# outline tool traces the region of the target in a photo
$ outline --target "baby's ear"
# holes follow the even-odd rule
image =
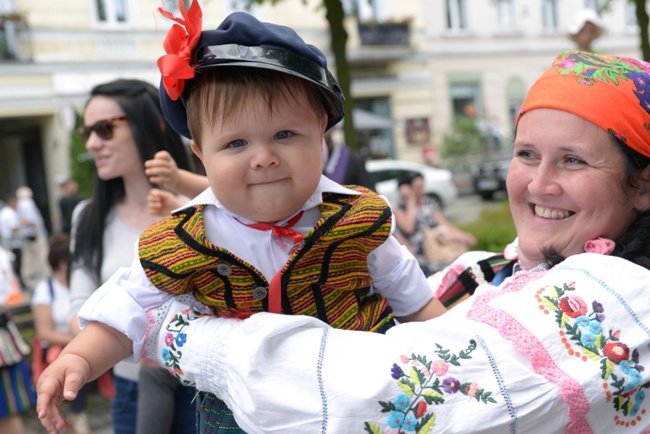
[[[198,158],[202,160],[202,152],[200,148],[195,142],[194,140],[190,140],[190,147],[193,152]]]
[[[327,126],[328,120],[328,116],[326,112],[322,117],[321,116],[320,123],[321,131],[323,135],[325,134],[325,130]]]

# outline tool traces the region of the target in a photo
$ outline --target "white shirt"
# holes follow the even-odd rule
[[[52,318],[55,331],[62,333],[70,333],[70,323],[68,319],[68,314],[70,303],[70,290],[55,279],[51,279],[52,284],[52,293],[48,283],[48,279],[42,279],[36,286],[32,297],[30,303],[32,307],[39,305],[46,305],[51,306]]]
[[[137,257],[130,268],[120,270],[94,293],[79,312],[80,324],[84,325],[91,320],[103,322],[128,336],[134,343],[134,357],[139,358],[150,322],[146,311],[164,304],[172,295],[162,292],[149,282]],[[241,224],[251,222],[237,216],[223,207],[209,188],[180,209],[196,205],[207,205],[204,211],[205,233],[210,243],[224,248],[259,269],[268,281],[279,271],[289,258],[291,247],[290,243],[279,243],[269,231],[260,231]],[[379,247],[369,254],[367,261],[368,270],[373,282],[371,290],[385,297],[398,317],[416,312],[432,299],[433,294],[415,258],[391,236]],[[292,228],[304,234],[313,228],[320,217],[319,207],[323,199],[323,193],[328,192],[356,195],[358,194],[322,176],[317,189],[302,207],[304,214]]]
[[[2,238],[3,245],[8,249],[18,249],[22,247],[22,243],[20,229],[21,224],[19,215],[15,209],[6,205],[0,209],[0,234]]]
[[[156,355],[161,366],[174,364],[174,374],[200,390],[217,394],[233,412],[237,423],[248,433],[384,433],[411,432],[471,434],[650,433],[650,368],[650,305],[647,301],[650,271],[620,258],[588,253],[572,256],[548,271],[524,271],[505,279],[498,288],[487,283],[478,287],[474,295],[437,319],[396,325],[384,335],[332,329],[315,318],[258,313],[243,321],[195,315],[187,306],[201,308],[195,300],[186,305],[174,300],[158,334]]]

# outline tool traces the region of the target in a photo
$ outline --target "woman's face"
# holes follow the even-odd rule
[[[602,236],[617,241],[641,210],[648,206],[647,194],[626,184],[624,157],[607,132],[590,122],[567,112],[550,109],[535,109],[523,115],[519,122],[514,147],[514,156],[507,177],[507,186],[511,210],[519,239],[519,258],[524,267],[531,268],[545,261],[540,249],[552,247],[564,257],[583,252],[586,241]]]
[[[93,156],[99,178],[103,180],[115,179],[120,177],[128,179],[133,174],[144,174],[144,166],[138,151],[128,120],[117,120],[112,122],[112,137],[103,140],[94,130],[90,135],[85,145],[89,153]],[[116,101],[111,98],[103,96],[94,96],[87,105],[84,114],[84,127],[94,126],[98,122],[122,117],[126,115]]]

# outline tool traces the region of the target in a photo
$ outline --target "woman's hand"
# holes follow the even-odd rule
[[[175,161],[167,151],[159,151],[154,156],[154,158],[145,162],[145,173],[148,177],[151,183],[165,188],[176,193],[180,180],[179,169]]]

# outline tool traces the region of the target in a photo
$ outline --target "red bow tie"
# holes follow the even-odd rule
[[[304,212],[301,211],[285,223],[283,226],[274,225],[269,223],[257,223],[247,224],[240,222],[246,226],[263,231],[271,230],[272,234],[277,237],[285,237],[292,238],[294,245],[302,242],[303,238],[302,234],[290,228],[300,220]]]

